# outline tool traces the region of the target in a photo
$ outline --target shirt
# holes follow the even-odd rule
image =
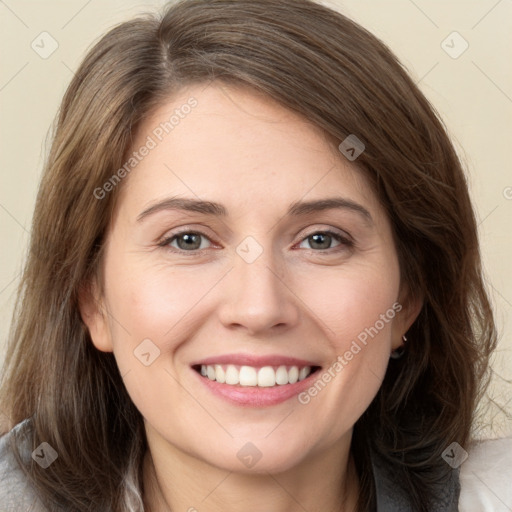
[[[460,447],[447,451],[446,459],[453,467],[446,482],[438,493],[437,501],[432,507],[433,512],[512,512],[512,437],[473,443],[470,448],[467,459],[463,460]],[[30,419],[26,419],[0,438],[0,512],[51,512],[42,505],[15,459],[10,443],[13,433],[30,427]],[[372,464],[376,488],[377,512],[414,512],[406,493],[393,482],[392,474],[381,459],[372,452]],[[26,443],[21,448],[22,456],[28,460],[33,454]],[[456,460],[456,454],[462,464],[455,464]]]

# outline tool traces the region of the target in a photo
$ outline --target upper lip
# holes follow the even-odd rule
[[[295,366],[299,367],[314,366],[319,366],[314,362],[303,359],[280,355],[272,355],[260,356],[249,354],[225,354],[209,357],[192,363],[192,366],[201,365],[230,364],[234,365],[258,367],[271,366]]]

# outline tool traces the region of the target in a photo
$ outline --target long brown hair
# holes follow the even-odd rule
[[[380,391],[354,427],[352,448],[361,485],[359,511],[370,510],[376,505],[369,448],[385,458],[410,496],[416,510],[424,511],[448,468],[440,454],[453,441],[467,445],[476,406],[486,382],[489,355],[496,345],[495,325],[482,277],[475,218],[461,164],[437,114],[388,48],[374,36],[345,16],[309,0],[185,0],[170,5],[161,16],[147,15],[114,27],[90,50],[68,88],[60,108],[53,141],[36,202],[29,253],[20,288],[3,376],[1,406],[13,425],[29,417],[33,420],[33,447],[46,440],[59,454],[58,462],[43,470],[33,463],[24,468],[50,510],[141,512],[141,461],[146,448],[142,419],[128,395],[112,354],[96,351],[78,312],[78,295],[98,274],[104,238],[122,182],[100,200],[93,194],[122,166],[141,119],[185,85],[217,80],[251,87],[271,97],[321,127],[335,146],[353,133],[366,144],[357,166],[368,176],[391,221],[403,280],[413,295],[423,298],[424,306],[409,331],[406,355],[390,364]]]

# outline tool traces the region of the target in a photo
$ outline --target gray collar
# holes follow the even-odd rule
[[[377,499],[377,512],[415,512],[407,494],[392,473],[387,463],[378,455],[372,451],[371,455]],[[448,474],[446,481],[439,487],[435,502],[431,504],[430,509],[436,512],[458,512],[458,504],[460,492],[459,469],[452,469]]]

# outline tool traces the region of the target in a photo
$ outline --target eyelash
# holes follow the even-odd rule
[[[339,246],[327,249],[304,249],[310,252],[324,254],[331,254],[336,253],[344,249],[352,249],[355,244],[351,239],[331,230],[318,230],[320,231],[315,231],[302,238],[300,242],[301,243],[314,235],[320,234],[329,235],[341,244]],[[168,245],[181,236],[186,234],[193,235],[198,235],[207,239],[211,242],[210,238],[205,234],[200,231],[184,230],[171,234],[173,235],[163,238],[158,244],[159,247],[167,248],[172,252],[181,253],[181,254],[185,253],[193,256],[201,253],[206,249],[189,250],[191,251],[175,248],[170,248]]]

